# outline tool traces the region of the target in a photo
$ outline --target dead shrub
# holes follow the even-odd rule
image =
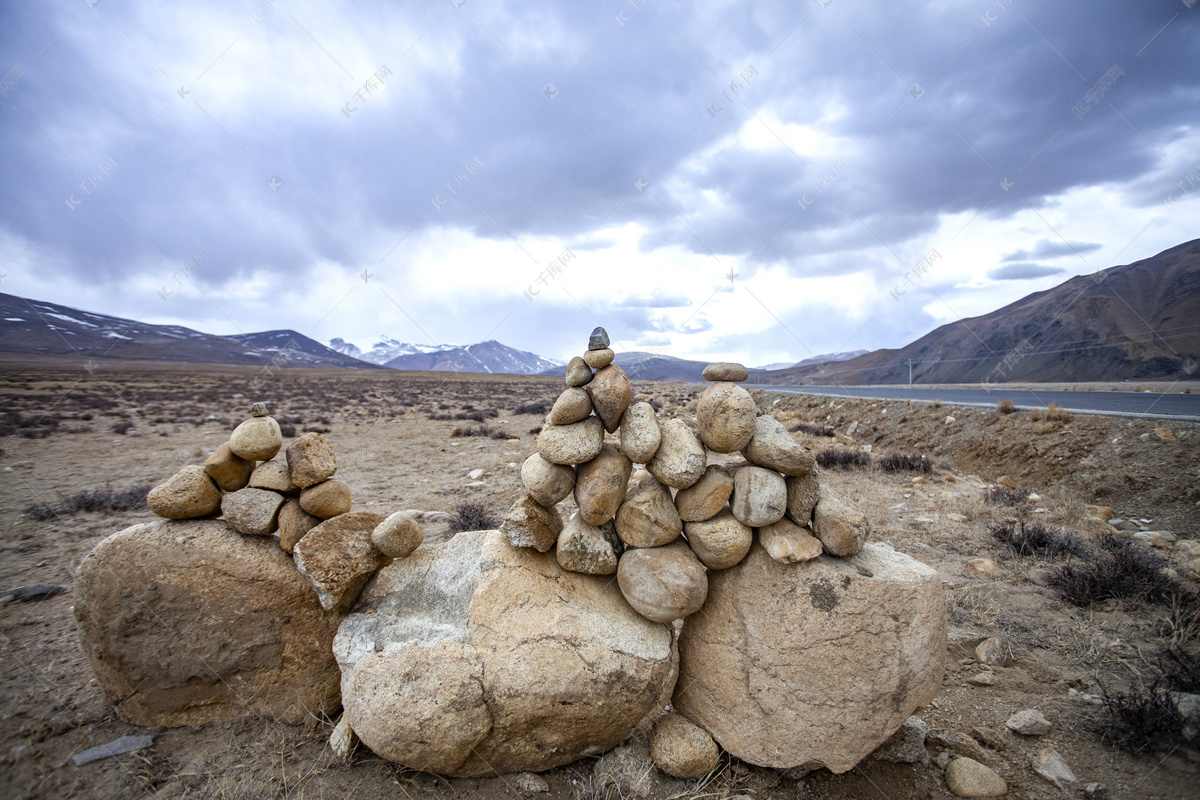
[[[1067,563],[1052,577],[1052,584],[1063,598],[1074,605],[1084,607],[1108,598],[1136,598],[1150,603],[1170,604],[1177,595],[1184,595],[1184,590],[1177,582],[1161,571],[1170,565],[1167,560],[1151,552],[1145,547],[1130,540],[1115,536],[1106,536],[1100,540],[1106,555],[1091,563]],[[1196,602],[1193,594],[1191,602]]]
[[[889,451],[878,460],[878,468],[883,471],[890,472],[913,472],[928,473],[933,471],[933,464],[925,455],[916,453],[904,454]]]
[[[1023,504],[1030,494],[1029,490],[1019,486],[1014,488],[1001,485],[997,485],[990,488],[985,495],[985,501],[992,504],[1014,507]]]
[[[1004,415],[1010,414],[1016,411],[1015,405],[1011,399],[1003,399],[997,402],[997,412]]]
[[[845,470],[860,467],[866,467],[870,465],[870,457],[860,450],[854,450],[838,448],[826,448],[817,455],[816,459],[818,464],[822,467],[830,469],[840,469]]]
[[[138,510],[145,507],[146,497],[152,487],[146,485],[117,490],[107,487],[102,490],[91,490],[60,498],[56,504],[39,503],[28,506],[23,512],[35,521],[46,521],[62,515],[68,515],[83,512],[101,512]]]
[[[490,510],[482,504],[469,502],[460,504],[457,508],[456,512],[449,521],[450,531],[454,533],[465,531],[490,530],[498,528],[499,523]]]
[[[1048,557],[1055,557],[1067,554],[1082,554],[1085,550],[1083,543],[1073,536],[1038,522],[1027,523],[1023,522],[1003,522],[990,525],[988,530],[995,539],[1009,546],[1016,554],[1025,556],[1036,555]]]

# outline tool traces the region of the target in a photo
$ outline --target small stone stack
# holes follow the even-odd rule
[[[202,466],[189,465],[150,492],[146,502],[157,515],[176,520],[222,517],[229,528],[247,536],[277,536],[280,546],[293,556],[297,569],[310,581],[324,609],[346,613],[368,579],[381,567],[414,551],[423,538],[420,527],[408,513],[398,512],[386,518],[378,514],[351,511],[352,489],[336,477],[337,461],[332,445],[321,433],[306,433],[287,446],[284,459],[275,459],[284,444],[280,427],[261,402],[251,405],[251,418],[240,424]]]
[[[708,593],[707,570],[724,570],[739,564],[751,550],[756,529],[761,544],[774,560],[787,564],[810,560],[823,553],[840,557],[854,556],[870,531],[866,516],[850,500],[821,485],[814,457],[772,415],[757,416],[753,397],[739,383],[748,379],[748,370],[740,364],[710,363],[702,374],[711,383],[698,400],[699,437],[682,419],[660,421],[649,402],[633,402],[629,377],[617,366],[604,328],[594,329],[586,353],[571,360],[566,369],[567,388],[557,399],[537,440],[537,452],[528,458],[520,471],[527,494],[515,503],[500,529],[514,546],[556,552],[557,560],[566,570],[597,575],[614,574],[629,605],[651,621],[668,622],[686,617],[702,608]],[[578,509],[565,524],[556,506],[572,492]],[[708,452],[742,457],[727,464],[708,463]],[[640,477],[633,475],[634,465],[645,465]]]

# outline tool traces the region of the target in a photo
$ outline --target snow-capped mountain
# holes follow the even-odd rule
[[[442,345],[435,349],[411,345],[417,352],[404,353],[384,362],[384,366],[395,369],[513,374],[539,374],[549,370],[560,369],[564,366],[563,362],[545,358],[534,353],[514,349],[494,340],[465,346]]]
[[[426,345],[405,343],[382,335],[370,350],[364,351],[357,346],[340,338],[330,339],[330,348],[345,355],[372,363],[383,365],[396,358],[408,355],[426,355],[458,349],[456,345]]]

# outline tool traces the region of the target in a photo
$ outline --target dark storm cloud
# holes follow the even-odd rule
[[[38,247],[55,254],[63,277],[95,280],[98,291],[138,273],[152,286],[200,248],[211,256],[196,280],[211,287],[259,273],[299,281],[323,261],[347,269],[404,269],[403,235],[445,225],[525,247],[533,237],[588,251],[605,243],[589,236],[602,225],[640,224],[642,250],[676,246],[711,259],[710,282],[731,271],[746,280],[766,265],[786,265],[794,274],[837,275],[868,269],[890,287],[946,214],[982,211],[976,225],[1027,211],[1072,188],[1136,181],[1146,204],[1159,201],[1200,155],[1192,130],[1200,111],[1193,47],[1200,30],[1200,11],[1170,0],[1039,7],[845,2],[702,6],[681,3],[539,4],[536,8],[485,2],[415,4],[367,10],[282,4],[251,20],[241,2],[178,12],[74,3],[9,8],[0,51],[26,71],[1,108],[0,225],[25,245],[51,224]],[[645,312],[677,303],[626,300],[624,323],[662,330],[663,319]],[[1019,262],[1063,255],[1047,240],[1006,257]],[[365,80],[386,65],[379,93],[354,101]],[[115,164],[98,185],[88,178],[108,159]],[[1191,154],[1173,167],[1164,154],[1173,148]],[[703,316],[689,321],[688,331],[711,326]],[[529,253],[534,274],[548,254]],[[1100,245],[1071,243],[1084,256]],[[639,297],[674,297],[666,288]]]
[[[1004,264],[988,271],[987,278],[994,280],[1024,280],[1064,273],[1064,268],[1040,264],[1032,262],[1015,262]]]
[[[1101,249],[1103,245],[1099,243],[1072,242],[1060,241],[1056,242],[1048,239],[1041,239],[1031,248],[1018,250],[1005,254],[1001,260],[1006,263],[1027,261],[1033,259],[1055,258],[1059,257],[1084,255]]]

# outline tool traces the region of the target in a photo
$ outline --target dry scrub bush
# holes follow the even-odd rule
[[[1003,399],[997,402],[997,412],[1005,415],[1013,413],[1016,409],[1012,399]]]

